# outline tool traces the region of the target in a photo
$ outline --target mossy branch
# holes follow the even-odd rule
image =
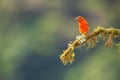
[[[72,42],[68,43],[68,48],[65,50],[63,52],[60,56],[60,59],[63,63],[65,65],[69,63],[70,63],[70,64],[74,62],[75,53],[73,52],[74,50],[74,48],[78,48],[78,47],[82,46],[82,45],[87,43],[89,48],[94,47],[96,44],[98,35],[100,35],[100,38],[103,38],[109,36],[105,44],[105,47],[111,47],[112,45],[112,39],[115,38],[120,37],[120,29],[110,28],[98,27],[94,29],[93,32],[89,33],[91,34],[85,35],[77,36],[75,40]]]

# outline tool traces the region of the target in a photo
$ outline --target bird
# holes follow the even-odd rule
[[[88,22],[86,21],[84,17],[80,16],[79,16],[75,18],[77,20],[79,28],[79,32],[84,35],[87,35],[90,29]]]

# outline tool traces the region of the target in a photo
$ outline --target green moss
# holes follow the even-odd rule
[[[97,36],[100,35],[101,37],[99,38],[106,38],[102,40],[107,40],[105,44],[105,47],[112,47],[112,44],[113,40],[111,39],[116,38],[120,36],[120,29],[116,29],[111,27],[112,28],[106,28],[98,26],[96,26],[98,27],[94,29],[92,33],[91,31],[91,33],[87,35],[83,35],[83,34],[78,37],[80,38],[76,38],[72,43],[71,41],[68,45],[68,48],[65,50],[63,52],[60,56],[60,60],[64,63],[63,64],[67,65],[65,64],[74,62],[74,57],[76,57],[72,55],[75,55],[73,51],[74,51],[74,48],[78,48],[78,45],[80,47],[84,44],[88,44],[88,48],[94,48],[95,47],[97,42],[99,42],[97,40]],[[116,44],[119,46],[120,48],[120,44]],[[109,39],[106,39],[107,38]]]

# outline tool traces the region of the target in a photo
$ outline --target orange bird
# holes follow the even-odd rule
[[[80,34],[81,33],[85,35],[87,35],[87,34],[89,31],[89,27],[88,22],[85,20],[86,19],[81,16],[79,16],[75,18],[78,22]]]

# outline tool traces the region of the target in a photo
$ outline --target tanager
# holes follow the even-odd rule
[[[86,19],[81,16],[79,16],[75,18],[78,22],[79,28],[80,33],[86,35],[87,35],[87,34],[89,31],[89,27],[88,22],[85,20]]]

